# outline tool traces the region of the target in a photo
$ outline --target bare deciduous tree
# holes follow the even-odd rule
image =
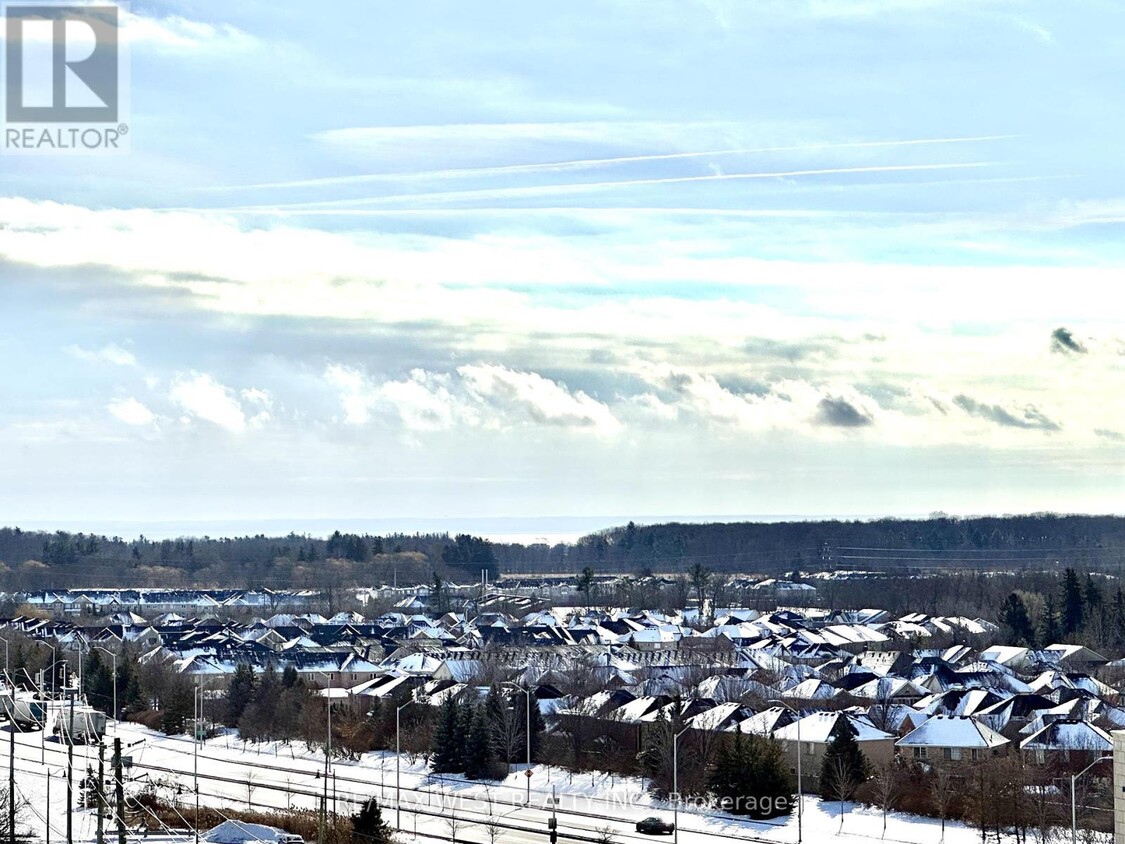
[[[944,841],[946,821],[955,802],[957,797],[955,790],[955,776],[952,767],[943,761],[936,761],[931,765],[930,786],[930,798],[933,809],[941,821],[941,840]]]
[[[858,784],[853,777],[853,771],[845,758],[840,755],[830,760],[827,760],[821,775],[821,787],[823,795],[839,802],[840,810],[840,819],[839,830],[842,831],[844,816],[844,804],[853,797]]]
[[[896,757],[875,767],[872,780],[873,792],[876,800],[882,811],[883,819],[882,837],[886,836],[887,818],[888,812],[893,809],[901,791],[901,768],[903,763]]]

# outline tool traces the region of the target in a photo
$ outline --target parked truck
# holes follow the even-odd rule
[[[2,691],[0,695],[0,704],[4,717],[20,731],[44,729],[47,719],[47,702],[25,693],[16,692],[14,697],[10,691]]]
[[[53,732],[65,743],[96,743],[105,735],[107,719],[105,713],[85,705],[61,706],[56,718]]]

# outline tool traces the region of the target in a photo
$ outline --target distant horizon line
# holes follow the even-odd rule
[[[883,519],[921,520],[943,518],[1006,518],[1036,515],[1118,517],[1119,513],[1087,513],[1038,510],[1012,513],[955,513],[944,511],[868,514],[649,514],[590,516],[564,515],[540,516],[469,516],[313,518],[290,518],[107,520],[92,519],[85,523],[72,519],[45,520],[36,519],[2,525],[29,531],[83,533],[132,539],[219,538],[253,535],[285,536],[291,533],[324,540],[334,531],[386,534],[471,533],[493,541],[526,544],[542,541],[553,543],[571,541],[597,531],[622,526],[632,522],[642,526],[672,523],[763,523],[838,521],[871,521]]]

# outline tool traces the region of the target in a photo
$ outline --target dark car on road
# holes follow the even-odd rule
[[[645,834],[672,834],[675,828],[673,824],[664,821],[657,817],[653,816],[642,819],[636,823],[636,831]]]

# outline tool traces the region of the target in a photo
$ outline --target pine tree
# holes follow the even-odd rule
[[[161,719],[160,730],[166,734],[171,735],[183,732],[194,711],[193,689],[191,683],[181,676],[173,679],[161,702]]]
[[[1011,592],[1003,603],[999,612],[999,619],[1010,641],[1014,644],[1034,645],[1034,629],[1024,601],[1017,593]]]
[[[465,742],[464,763],[465,776],[469,779],[488,779],[493,777],[497,768],[497,760],[488,723],[483,708],[479,706],[472,706],[469,718],[469,727]]]
[[[828,799],[835,799],[842,802],[850,798],[856,789],[868,777],[869,767],[856,739],[856,731],[849,722],[846,715],[841,714],[838,718],[823,758],[820,774],[820,783],[822,796]]]
[[[353,835],[360,840],[360,844],[389,844],[394,840],[390,826],[383,820],[380,807],[374,799],[368,799],[351,819]]]
[[[756,819],[764,820],[791,813],[794,806],[795,779],[790,772],[779,742],[761,736],[749,735],[747,743],[744,779],[747,797],[755,797],[756,801],[747,801],[747,814]]]
[[[1087,573],[1083,589],[1085,605],[1087,612],[1092,613],[1096,612],[1103,604],[1103,596],[1100,584],[1094,579],[1090,573]]]
[[[441,577],[436,572],[433,577],[430,593],[429,608],[436,615],[442,615],[449,611],[449,598],[448,591]]]
[[[786,814],[792,811],[795,784],[778,743],[762,737],[736,732],[733,741],[720,743],[708,784],[719,808],[736,815],[744,815],[763,820]]]
[[[1110,636],[1112,644],[1116,647],[1120,647],[1125,641],[1125,593],[1119,586],[1114,595],[1111,612],[1111,631]]]
[[[742,733],[737,731],[732,742],[721,741],[719,746],[708,782],[709,789],[720,810],[737,813],[737,798],[740,792],[738,778],[738,761],[743,753],[742,742]]]
[[[542,736],[546,728],[538,700],[533,689],[528,695],[519,695],[518,698],[521,704],[525,718],[525,723],[530,723],[530,746],[531,758],[533,762],[540,758],[540,749]],[[530,713],[526,712],[529,704],[530,708]]]
[[[1064,573],[1062,588],[1061,609],[1061,631],[1064,636],[1071,636],[1075,634],[1081,629],[1084,616],[1085,602],[1076,571],[1072,568],[1067,568]]]
[[[431,766],[434,773],[453,773],[463,770],[462,745],[458,743],[458,725],[460,709],[454,697],[448,696],[442,704],[438,716],[438,724],[434,732]]]
[[[112,709],[114,694],[113,677],[109,667],[102,661],[99,650],[91,649],[84,662],[83,669],[84,690],[91,705],[107,713]]]
[[[1038,641],[1045,646],[1057,643],[1059,637],[1059,622],[1058,615],[1053,598],[1050,594],[1046,594],[1042,615],[1040,619]]]
[[[134,713],[147,708],[145,699],[138,673],[133,668],[129,660],[125,660],[118,673],[119,697],[118,704],[124,714]]]
[[[227,689],[225,700],[225,710],[223,716],[223,722],[230,727],[238,725],[246,708],[254,698],[256,689],[256,683],[253,669],[247,663],[239,663],[236,667]]]

